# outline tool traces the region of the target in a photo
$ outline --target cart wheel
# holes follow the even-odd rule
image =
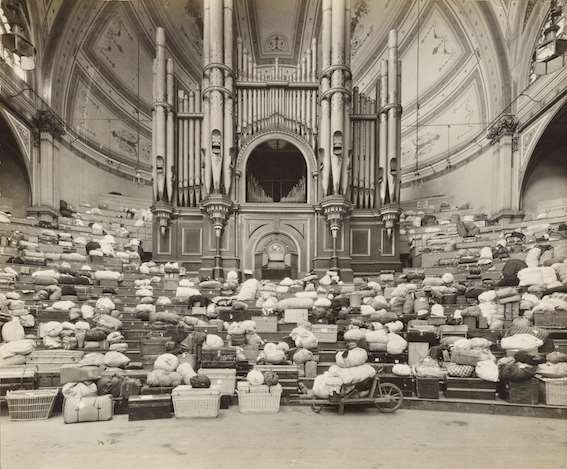
[[[401,405],[403,401],[403,395],[401,390],[395,385],[391,383],[381,383],[379,386],[380,393],[377,401],[375,405],[381,412],[386,413],[391,413],[397,411]]]
[[[321,411],[322,407],[320,405],[312,404],[311,406],[311,410],[315,413],[319,414]]]

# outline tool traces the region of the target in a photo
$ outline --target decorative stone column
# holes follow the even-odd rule
[[[213,278],[218,279],[223,277],[221,247],[222,234],[226,223],[233,209],[233,202],[228,198],[221,194],[215,193],[217,194],[211,194],[201,203],[201,210],[208,215],[211,221],[215,235],[215,250],[213,274]]]
[[[35,204],[28,210],[29,214],[38,218],[40,222],[51,224],[55,224],[58,216],[57,184],[56,177],[57,153],[57,140],[65,133],[63,125],[57,116],[50,110],[38,111],[33,118],[34,128],[34,145],[40,150],[34,153],[39,161],[34,167],[38,170],[33,176],[36,181],[34,185],[38,193],[34,195]]]
[[[487,137],[493,148],[493,169],[491,189],[493,196],[490,219],[495,222],[502,223],[508,223],[521,220],[523,216],[515,202],[518,198],[515,193],[519,190],[518,185],[518,170],[519,163],[517,159],[517,138],[516,131],[518,124],[517,118],[511,114],[504,114],[488,129]]]
[[[351,205],[343,196],[337,195],[332,195],[325,198],[321,201],[321,208],[329,226],[332,238],[332,252],[330,268],[338,270],[339,268],[339,261],[337,251],[337,239],[343,224],[344,219],[349,213],[351,209]]]

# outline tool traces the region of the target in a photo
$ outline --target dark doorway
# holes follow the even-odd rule
[[[307,199],[307,176],[305,160],[301,152],[293,145],[283,140],[275,139],[261,144],[255,148],[248,159],[246,173],[247,185],[246,189],[247,195],[247,202],[278,203],[305,203]]]

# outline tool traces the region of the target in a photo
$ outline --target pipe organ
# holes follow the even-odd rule
[[[258,133],[274,130],[283,130],[294,133],[304,138],[315,151],[317,136],[317,97],[318,91],[317,72],[316,39],[313,37],[311,49],[304,54],[299,64],[295,67],[281,67],[277,58],[272,66],[261,67],[256,64],[247,50],[242,48],[242,39],[237,40],[237,63],[238,69],[236,77],[237,103],[236,125],[239,147],[254,138]]]
[[[279,212],[291,218],[296,213],[315,235],[314,239],[294,240],[295,245],[305,245],[306,252],[299,256],[307,262],[298,272],[336,267],[345,275],[375,273],[380,266],[389,268],[397,266],[395,227],[399,213],[400,190],[399,167],[401,148],[401,69],[396,31],[391,31],[375,85],[375,97],[366,96],[353,86],[350,64],[351,0],[322,0],[320,43],[313,37],[296,64],[282,63],[276,58],[271,64],[259,63],[240,37],[234,38],[234,0],[203,0],[203,65],[201,82],[197,85],[183,83],[176,78],[174,61],[168,54],[164,29],[157,27],[153,79],[152,139],[154,211],[154,255],[159,260],[183,260],[190,271],[222,277],[225,269],[244,269],[253,262],[243,256],[259,259],[245,228],[259,223],[267,208],[246,202],[247,167],[245,163],[257,140],[282,139],[295,146],[302,154],[308,169],[304,178],[311,215],[305,223],[305,202],[294,204],[284,197],[282,207],[266,196],[270,221]],[[362,231],[368,232],[366,249],[355,245],[363,240]],[[261,180],[251,175],[249,180],[261,185]],[[279,222],[273,226],[276,234],[281,228]],[[303,226],[295,231],[300,234],[307,229]]]

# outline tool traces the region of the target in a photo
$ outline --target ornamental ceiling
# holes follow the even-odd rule
[[[464,148],[484,133],[488,124],[510,101],[513,77],[512,69],[521,48],[522,31],[532,28],[534,12],[541,14],[541,6],[532,0],[352,0],[352,67],[354,84],[372,98],[380,60],[384,55],[389,29],[398,28],[402,66],[402,102],[404,109],[402,128],[402,163],[406,172],[415,166],[439,161]],[[152,66],[155,27],[165,27],[169,52],[176,63],[176,76],[189,86],[199,83],[201,68],[202,26],[202,0],[36,0],[37,15],[43,19],[39,43],[45,47],[42,53],[42,86],[53,107],[64,116],[78,138],[122,164],[138,165],[146,169],[150,167],[151,139]],[[235,30],[258,64],[271,64],[276,57],[284,65],[294,65],[311,44],[312,38],[320,35],[321,0],[235,0]]]

